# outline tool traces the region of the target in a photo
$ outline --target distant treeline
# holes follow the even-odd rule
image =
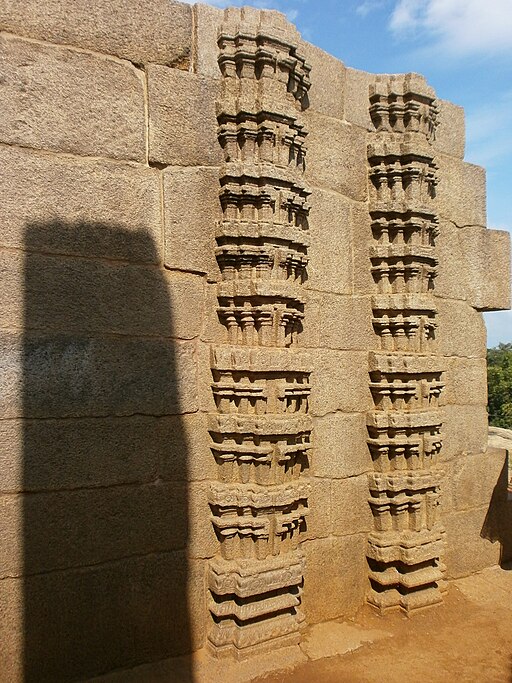
[[[495,348],[487,349],[488,401],[489,424],[493,426],[512,429],[512,343],[501,343]]]

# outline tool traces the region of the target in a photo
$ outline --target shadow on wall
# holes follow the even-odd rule
[[[504,464],[492,494],[491,499],[481,533],[481,537],[493,542],[499,541],[500,545],[500,565],[504,568],[512,569],[512,500],[509,500],[510,495],[508,489],[508,457],[505,459]]]
[[[179,415],[173,318],[163,271],[157,267],[157,250],[149,234],[96,224],[52,222],[27,226],[25,265],[25,330],[23,356],[24,541],[24,681],[36,683],[81,680],[106,672],[162,659],[191,651],[187,604],[187,446]],[[55,256],[58,251],[78,256]]]

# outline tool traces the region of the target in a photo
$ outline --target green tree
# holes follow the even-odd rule
[[[487,353],[488,395],[488,401],[489,423],[493,426],[512,429],[512,343],[500,343],[496,348],[488,349]]]

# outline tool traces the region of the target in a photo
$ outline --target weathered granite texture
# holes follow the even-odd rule
[[[2,0],[0,10],[3,115],[0,124],[0,270],[3,284],[0,297],[0,683],[72,681],[198,652],[229,663],[283,648],[292,659],[308,625],[351,616],[367,601],[383,610],[394,607],[409,611],[442,601],[449,580],[512,557],[512,540],[504,449],[487,446],[485,331],[481,312],[510,307],[509,236],[485,226],[485,171],[465,162],[463,110],[438,99],[420,75],[371,75],[351,69],[304,40],[279,12],[251,9],[226,9],[164,1]],[[191,662],[180,658],[180,672],[192,680]]]

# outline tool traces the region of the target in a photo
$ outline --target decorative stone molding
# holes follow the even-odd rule
[[[303,181],[306,131],[299,115],[307,103],[309,67],[290,39],[297,38],[290,26],[265,26],[266,13],[253,10],[230,9],[225,12],[218,42],[222,87],[217,109],[219,142],[225,154],[220,181],[221,220],[216,233],[216,256],[222,276],[217,289],[219,319],[227,330],[227,345],[211,348],[212,389],[217,412],[210,415],[211,450],[218,466],[218,482],[211,486],[209,496],[211,518],[219,543],[219,555],[210,563],[209,578],[211,625],[208,644],[216,656],[244,657],[255,650],[297,643],[304,620],[300,607],[305,564],[299,548],[300,537],[307,525],[309,485],[304,477],[309,467],[311,419],[308,413],[310,362],[297,348],[304,314],[303,284],[307,265],[309,193]]]
[[[439,223],[435,206],[437,171],[432,144],[437,120],[435,95],[419,76],[409,74],[405,76],[380,76],[370,88],[370,115],[375,128],[368,150],[370,189],[370,211],[373,239],[369,254],[376,293],[372,298],[373,322],[378,351],[369,354],[370,388],[375,408],[368,416],[369,447],[375,471],[369,476],[370,504],[374,520],[374,530],[369,538],[368,555],[370,586],[369,602],[380,609],[399,608],[407,612],[440,602],[444,588],[442,556],[444,533],[438,510],[442,472],[435,465],[441,448],[439,398],[444,386],[443,366],[436,354],[436,310],[433,293],[438,263],[434,247]]]

